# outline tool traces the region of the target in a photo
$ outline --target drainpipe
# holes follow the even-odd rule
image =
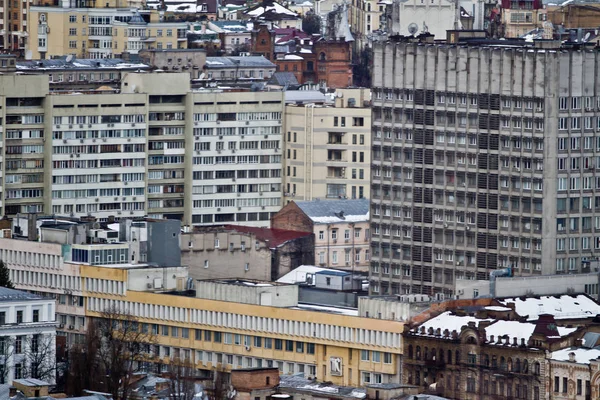
[[[511,277],[512,275],[512,269],[510,268],[503,268],[505,269],[500,269],[491,271],[490,274],[490,297],[495,299],[496,295],[496,278],[499,277]]]

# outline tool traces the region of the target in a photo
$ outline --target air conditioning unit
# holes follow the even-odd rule
[[[117,214],[120,215],[122,214],[122,211],[117,211]]]
[[[132,123],[131,126],[134,127],[137,125],[134,123]]]
[[[464,294],[464,290],[462,289],[461,289],[456,292],[460,295]]]
[[[83,124],[79,124],[79,128],[84,128],[84,125]]]
[[[232,149],[232,153],[235,153],[237,151],[234,149]]]
[[[333,241],[332,239],[333,243],[337,243],[337,239],[333,239]]]
[[[117,201],[118,199],[118,197],[114,197],[114,201]]]
[[[93,140],[92,138],[92,142],[95,143],[96,141],[95,137]]]
[[[95,202],[99,202],[99,198],[95,198]]]
[[[223,135],[220,135],[219,138],[221,141],[223,139]]]
[[[107,141],[107,138],[102,138],[102,141],[105,142]]]
[[[74,154],[70,154],[70,158],[74,158]]]
[[[80,158],[80,153],[77,153],[76,156],[78,158]]]
[[[252,350],[251,349],[251,347],[247,345],[246,347],[245,345],[245,350],[248,351]]]
[[[92,124],[88,124],[88,128],[92,128]]]
[[[73,325],[69,325],[69,329],[72,330],[76,329],[75,328],[75,326]]]
[[[134,211],[130,211],[130,215],[133,215],[134,213]]]
[[[84,140],[82,139],[80,139],[80,143],[84,143]]]
[[[125,180],[124,185],[128,185],[128,181],[126,181]]]
[[[63,139],[63,143],[67,143],[67,140],[65,139]]]
[[[153,285],[152,283],[147,283],[147,287],[148,289],[152,289]]]
[[[265,206],[261,206],[261,209],[264,210],[265,208]]]
[[[69,128],[73,128],[73,125],[71,124],[68,125]]]
[[[262,196],[263,194],[263,193],[261,190],[259,193],[259,196]]]
[[[217,208],[217,212],[221,211],[221,208]]]
[[[127,141],[130,142],[131,142],[131,138],[128,138]]]
[[[241,207],[237,207],[238,210],[241,210],[243,208]]]
[[[60,129],[60,125],[56,125],[55,127],[56,129]]]
[[[269,136],[267,134],[263,136],[265,137],[263,138],[268,139]]]
[[[59,326],[59,329],[63,329],[64,328],[64,324],[59,324],[58,328]]]
[[[216,123],[219,124],[222,122],[220,120],[216,120]]]
[[[131,198],[133,199],[131,200],[135,200],[134,201],[138,198],[135,196]]]
[[[122,200],[125,201],[126,199],[126,197],[122,197]]]

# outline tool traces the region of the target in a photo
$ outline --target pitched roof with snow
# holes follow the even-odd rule
[[[299,18],[298,14],[295,12],[272,0],[268,0],[262,2],[247,10],[245,14],[253,18],[257,18],[269,16],[278,16],[292,18]]]
[[[578,295],[543,296],[535,297],[507,298],[497,300],[502,304],[507,305],[514,302],[516,313],[524,317],[527,316],[530,321],[537,320],[541,314],[549,314],[553,315],[555,319],[576,319],[593,318],[600,313],[600,305],[586,295],[582,294]]]
[[[269,79],[268,84],[272,85],[287,86],[298,86],[299,83],[295,75],[291,72],[277,72],[272,75],[273,76]]]
[[[311,201],[301,201],[295,202],[298,207],[315,223],[361,222],[369,220],[369,200],[365,199],[359,199],[353,200],[345,199],[343,200],[329,200],[323,201],[319,200]]]
[[[31,301],[44,299],[44,297],[33,294],[23,291],[8,288],[0,286],[0,303],[9,302]]]
[[[288,273],[284,275],[277,280],[278,283],[284,283],[288,284],[303,283],[307,281],[307,275],[314,274],[324,271],[334,271],[336,270],[313,266],[307,265],[303,265],[294,269]]]
[[[596,349],[583,348],[571,347],[556,351],[551,353],[551,359],[555,361],[570,361],[570,354],[573,353],[575,358],[575,362],[581,364],[589,364],[593,360],[600,358],[600,349],[594,348]]]

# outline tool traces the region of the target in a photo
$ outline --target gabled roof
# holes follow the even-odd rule
[[[250,8],[244,13],[253,18],[263,18],[267,19],[276,18],[291,18],[298,19],[299,17],[297,13],[287,8],[273,0],[266,0]]]
[[[369,200],[365,199],[361,199],[353,200],[345,199],[343,200],[329,200],[301,201],[295,202],[298,207],[315,223],[358,222],[369,221]]]
[[[276,41],[276,43],[285,43],[292,40],[299,39],[306,39],[311,37],[307,34],[301,30],[297,29],[291,29],[293,30],[289,33],[288,33]]]
[[[225,228],[242,233],[254,234],[258,240],[268,242],[269,248],[275,248],[280,246],[289,241],[313,235],[309,232],[303,232],[278,229],[255,227],[232,225],[226,225]]]
[[[287,86],[298,86],[299,83],[295,75],[291,72],[277,72],[269,79],[268,84],[272,85]]]

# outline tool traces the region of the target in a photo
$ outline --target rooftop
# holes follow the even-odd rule
[[[314,274],[325,271],[338,271],[334,269],[330,269],[314,266],[307,265],[303,265],[296,268],[279,278],[276,282],[290,284],[301,283],[305,283],[307,280],[307,275]]]
[[[13,380],[13,383],[17,383],[24,386],[33,387],[43,386],[47,386],[51,385],[48,382],[41,380],[33,378],[25,378],[23,379],[17,379]]]
[[[230,57],[207,57],[205,67],[209,69],[227,68],[238,67],[253,67],[274,68],[277,66],[263,56],[232,56]]]
[[[575,362],[581,364],[589,364],[593,360],[600,358],[600,349],[594,348],[593,349],[576,347],[571,347],[556,351],[551,353],[551,359],[555,361],[569,361],[571,352],[575,358]]]
[[[89,59],[77,59],[73,57],[68,59],[66,58],[22,61],[17,62],[17,71],[39,71],[62,70],[85,70],[108,69],[139,70],[139,69],[148,70],[152,69],[149,65],[142,63],[132,63],[119,58]]]
[[[510,303],[515,303],[515,312],[531,321],[537,320],[540,315],[545,314],[552,314],[555,319],[572,319],[593,318],[600,313],[600,305],[586,295],[581,294],[579,295],[543,296],[535,297],[504,298],[498,300],[502,305],[506,306]]]
[[[362,388],[340,386],[329,383],[313,381],[297,375],[281,375],[279,387],[285,391],[285,389],[291,389],[294,391],[304,391],[315,394],[318,397],[326,397],[330,398],[341,397],[361,399],[366,398],[366,390]]]
[[[312,235],[312,233],[277,229],[256,227],[233,225],[226,225],[225,228],[231,230],[241,233],[254,234],[258,240],[268,242],[269,248],[275,248],[280,246],[289,241],[305,237]]]
[[[346,199],[342,200],[332,200],[322,201],[318,200],[312,201],[299,201],[295,204],[315,223],[328,223],[351,222],[363,222],[369,220],[369,200],[365,199],[361,199],[353,200]]]
[[[14,302],[27,301],[40,300],[44,299],[44,297],[33,294],[23,291],[8,288],[4,287],[0,287],[0,303],[5,302]]]
[[[295,75],[291,72],[275,72],[269,80],[268,84],[272,85],[287,86],[287,87],[292,86],[298,86],[299,83]]]
[[[284,284],[273,282],[255,280],[245,279],[199,279],[199,281],[210,282],[232,285],[240,286],[257,287],[266,287],[279,286],[283,286]]]

